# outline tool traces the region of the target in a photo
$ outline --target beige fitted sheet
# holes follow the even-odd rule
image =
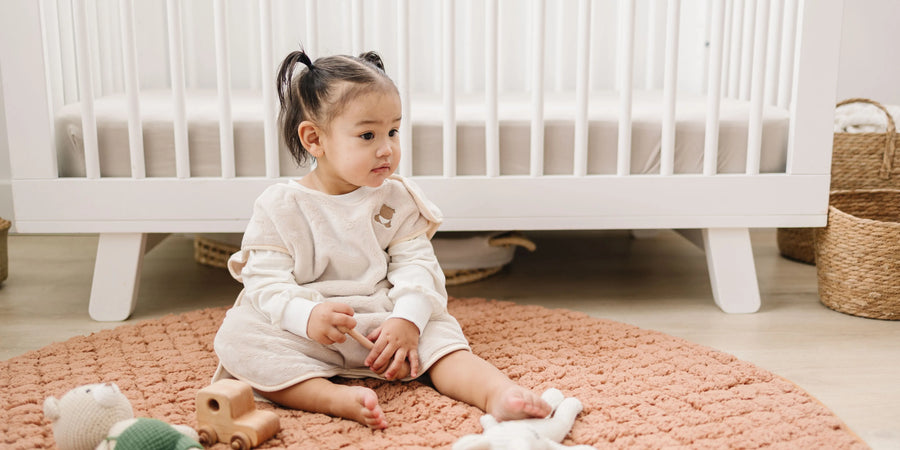
[[[214,91],[188,92],[186,105],[191,177],[220,177],[219,115],[218,101]],[[175,177],[175,152],[171,93],[167,91],[142,92],[140,100],[147,177]],[[413,130],[413,150],[404,149],[404,158],[412,158],[414,175],[442,175],[443,107],[439,96],[414,96],[410,112],[404,112],[405,124],[412,116]],[[236,176],[265,176],[262,100],[260,92],[234,92],[232,103]],[[123,94],[97,98],[94,107],[97,119],[101,177],[127,177],[131,175],[126,102]],[[502,175],[528,174],[530,169],[530,146],[531,100],[526,96],[503,96],[499,105],[500,131],[500,170]],[[637,92],[633,95],[631,174],[658,174],[663,110],[662,92]],[[545,129],[543,166],[545,174],[572,174],[573,170],[575,100],[572,94],[547,95],[544,106]],[[616,170],[619,102],[615,92],[592,93],[589,103],[588,174],[614,174]],[[706,101],[704,97],[679,95],[676,111],[675,174],[702,173],[706,122]],[[483,97],[458,97],[456,106],[457,136],[457,175],[483,175],[485,171],[485,107]],[[749,102],[723,100],[720,107],[718,158],[718,173],[739,173],[745,171]],[[80,107],[77,103],[64,106],[57,113],[56,124],[60,177],[80,177],[85,175],[84,153]],[[783,172],[786,164],[789,118],[787,110],[767,106],[764,110],[760,172]],[[297,167],[282,147],[279,151],[281,175],[300,176],[308,169]]]

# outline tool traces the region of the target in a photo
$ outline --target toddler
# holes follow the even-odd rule
[[[270,186],[257,199],[239,251],[228,260],[229,271],[245,287],[215,336],[214,347],[220,361],[216,377],[233,377],[248,383],[262,396],[282,406],[354,420],[374,429],[386,428],[388,422],[373,389],[333,382],[332,377],[374,377],[390,380],[411,380],[427,372],[434,387],[443,394],[475,406],[502,420],[547,416],[551,409],[539,396],[515,383],[489,363],[472,353],[457,321],[448,312],[444,277],[429,241],[442,220],[440,212],[411,181],[394,174],[400,161],[399,130],[402,118],[398,89],[385,73],[381,58],[372,51],[356,57],[339,55],[317,59],[314,64],[303,50],[288,54],[277,74],[280,134],[298,165],[314,161],[313,169],[302,178]],[[369,350],[345,334],[355,329],[375,345]]]

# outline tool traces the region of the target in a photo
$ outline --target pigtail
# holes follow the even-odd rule
[[[291,52],[282,62],[276,76],[276,88],[280,104],[279,123],[283,140],[295,160],[302,165],[307,160],[309,156],[298,135],[296,125],[305,119],[304,109],[308,107],[308,103],[313,103],[314,108],[318,105],[318,100],[315,95],[311,98],[303,93],[304,84],[309,85],[311,80],[304,80],[304,78],[313,77],[315,68],[307,53],[301,48],[300,50]],[[298,63],[305,65],[307,70],[298,75],[297,88],[295,93],[294,73]]]
[[[277,73],[276,80],[277,94],[283,107],[285,104],[285,99],[289,100],[292,96],[292,82],[296,64],[301,63],[307,66],[310,72],[314,67],[309,57],[302,48],[300,50],[291,52],[282,62]]]

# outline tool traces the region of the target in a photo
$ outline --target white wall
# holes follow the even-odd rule
[[[13,221],[11,232],[15,230],[15,227],[10,179],[11,177],[7,137],[7,132],[3,95],[2,89],[0,89],[0,217]],[[0,84],[2,84],[2,67],[0,67]]]
[[[839,100],[854,97],[865,97],[887,104],[900,104],[900,53],[897,49],[900,42],[900,29],[897,25],[897,21],[900,16],[900,0],[845,0],[837,96]]]

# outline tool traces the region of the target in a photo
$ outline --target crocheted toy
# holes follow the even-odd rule
[[[494,417],[488,414],[481,417],[480,421],[484,430],[482,434],[472,434],[461,437],[453,446],[453,450],[491,450],[520,449],[524,450],[591,449],[595,447],[583,445],[571,447],[560,444],[568,433],[574,423],[576,416],[582,411],[583,405],[577,398],[566,398],[559,390],[551,388],[542,394],[542,398],[553,407],[553,411],[548,417],[540,419],[527,419],[498,422]]]
[[[160,420],[141,418],[135,420],[130,402],[114,383],[105,383],[80,386],[69,391],[59,399],[48,396],[43,405],[44,416],[52,423],[53,435],[59,450],[117,449],[122,450],[136,449],[153,450],[177,450],[191,448],[203,448],[197,441],[197,434],[192,428],[181,425],[170,425]]]

